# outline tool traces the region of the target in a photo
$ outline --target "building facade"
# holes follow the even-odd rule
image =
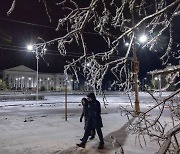
[[[156,70],[148,72],[152,77],[151,82],[153,86],[155,89],[159,89],[161,91],[173,91],[179,89],[179,84],[178,84],[180,80],[179,81],[180,77],[180,65],[175,65],[177,66],[168,66],[165,68],[161,70]]]
[[[4,79],[7,83],[10,89],[17,90],[21,90],[36,89],[37,85],[37,72],[34,70],[23,65],[21,65],[16,67],[15,67],[4,70],[3,71],[3,81]],[[39,72],[38,75],[38,87],[41,91],[41,89],[45,90],[49,90],[64,91],[65,89],[65,78],[63,73],[43,73]],[[72,76],[70,75],[68,75],[68,79],[66,83],[67,85],[67,89],[68,91],[72,91],[73,89],[73,83]]]

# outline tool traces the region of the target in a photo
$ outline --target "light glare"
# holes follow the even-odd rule
[[[129,43],[127,42],[126,41],[125,46],[129,46]]]
[[[147,40],[147,36],[145,35],[143,35],[139,37],[140,44],[141,43],[145,43]]]
[[[87,65],[88,68],[90,65],[90,63],[85,64]]]
[[[28,51],[32,51],[33,49],[33,45],[27,45],[27,47]]]

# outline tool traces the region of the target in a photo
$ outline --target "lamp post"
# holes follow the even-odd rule
[[[39,65],[38,67],[39,61],[39,56],[43,56],[46,52],[48,50],[44,47],[46,47],[46,43],[45,42],[42,38],[38,37],[39,41],[40,40],[44,42],[42,43],[37,44],[31,45],[32,44],[28,45],[27,46],[28,51],[30,51],[36,54],[37,66],[36,65],[37,70],[36,77],[37,75],[37,79],[36,94],[36,100],[38,100],[38,87],[39,89],[38,80],[38,73]]]
[[[38,100],[38,95],[39,91],[38,90],[39,86],[38,83],[38,79],[39,65],[39,57],[41,54],[40,50],[39,52],[38,49],[39,48],[34,48],[34,46],[32,45],[28,45],[27,47],[28,51],[32,52],[36,54],[36,62],[37,60],[36,65],[36,77],[37,81],[36,90],[36,100]]]
[[[133,44],[133,69],[134,75],[135,91],[135,106],[136,114],[138,115],[140,113],[140,109],[139,96],[139,87],[138,82],[140,81],[138,81],[139,65],[139,61],[137,59],[136,48],[135,41]],[[142,35],[138,38],[138,42],[142,44],[146,42],[147,40],[147,36],[143,34],[144,35]],[[126,41],[125,46],[129,46],[129,42],[128,44]]]
[[[135,87],[135,110],[137,115],[139,115],[140,111],[139,98],[139,91],[138,80],[139,64],[138,59],[137,61],[136,48],[136,44],[135,46],[136,41],[136,39],[133,43],[133,60],[134,68],[133,66],[134,71],[134,75]],[[141,35],[139,38],[139,42],[141,43],[145,43],[147,40],[147,39],[146,35]],[[132,26],[133,28],[135,23],[134,16],[134,12],[136,11],[134,7],[131,11],[132,11]],[[133,37],[134,35],[135,31],[134,33],[133,31]]]

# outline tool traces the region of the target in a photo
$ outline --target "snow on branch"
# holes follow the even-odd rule
[[[166,48],[166,52],[161,56],[164,64],[167,63],[172,54],[171,50],[173,42],[173,34],[171,28],[171,24],[173,20],[177,15],[180,5],[180,0],[176,0],[168,3],[164,0],[154,0],[150,1],[144,0],[139,1],[135,0],[134,1],[124,0],[120,2],[112,0],[111,3],[103,0],[91,0],[88,6],[82,7],[78,1],[68,0],[61,2],[55,4],[71,11],[59,20],[56,30],[59,31],[61,30],[61,26],[66,27],[67,32],[65,35],[46,42],[46,45],[50,45],[56,42],[59,43],[57,47],[60,54],[64,56],[68,53],[67,48],[67,44],[71,44],[76,41],[77,46],[81,46],[84,58],[80,57],[75,60],[77,62],[86,63],[86,59],[87,60],[94,63],[97,68],[92,70],[93,67],[88,67],[82,66],[84,73],[88,79],[92,78],[97,80],[88,82],[92,85],[97,85],[100,89],[104,75],[107,71],[111,70],[113,74],[117,77],[117,82],[116,82],[119,86],[126,85],[127,81],[124,77],[125,75],[129,78],[127,74],[128,71],[134,71],[130,68],[127,68],[127,63],[128,59],[132,57],[132,48],[134,43],[136,47],[149,48],[153,52],[159,50],[164,47],[157,47],[158,42],[163,35],[169,31],[169,42]],[[107,49],[104,51],[92,51],[93,54],[90,55],[87,44],[88,43],[84,36],[88,32],[93,33],[104,40],[104,44],[99,45],[106,45]],[[141,45],[137,40],[140,33],[144,33],[148,35],[148,40],[145,44]],[[125,41],[129,41],[130,44],[127,50],[120,51],[119,48],[123,46]],[[68,72],[68,68],[74,70],[71,66],[74,66],[75,62],[73,61],[69,63],[65,67]],[[112,57],[121,54],[123,58],[118,58],[114,60]],[[96,75],[97,70],[102,71],[106,71],[100,75]],[[45,7],[47,7],[46,0],[43,0]],[[35,45],[40,47],[44,44],[37,44]],[[132,16],[136,17],[134,21],[132,20]]]
[[[177,90],[161,100],[158,100],[155,105],[151,107],[145,111],[141,113],[138,117],[134,114],[134,110],[127,109],[123,107],[121,107],[121,111],[124,112],[127,117],[129,117],[133,116],[137,117],[135,121],[131,122],[129,121],[130,126],[129,127],[129,131],[134,134],[136,134],[139,139],[140,142],[142,137],[144,141],[146,135],[147,135],[157,140],[160,146],[159,152],[157,153],[164,153],[161,151],[166,151],[168,150],[172,152],[175,150],[180,150],[178,140],[173,140],[172,136],[176,139],[179,134],[180,130],[180,123],[179,125],[180,119],[180,107],[179,103],[180,99],[180,89],[179,89]],[[171,121],[165,122],[162,115],[164,113],[169,113],[171,118]],[[156,113],[154,116],[153,111],[159,111],[158,112],[157,116]]]
[[[69,71],[73,71],[78,82],[79,80],[79,72],[83,75],[91,86],[101,89],[106,74],[110,72],[115,76],[114,85],[117,85],[125,91],[132,91],[134,84],[133,79],[135,72],[132,66],[136,62],[141,60],[137,55],[138,49],[146,49],[152,52],[158,52],[159,58],[165,66],[169,63],[173,62],[173,66],[177,66],[179,68],[180,43],[175,38],[173,30],[174,19],[180,16],[180,0],[174,0],[170,1],[166,0],[124,0],[120,1],[116,0],[92,0],[88,1],[68,0],[61,1],[61,2],[54,0],[53,4],[63,10],[69,10],[58,21],[56,31],[61,32],[63,26],[63,35],[48,41],[42,43],[34,44],[34,47],[38,50],[44,50],[45,47],[53,44],[57,44],[57,49],[62,56],[66,56],[71,51],[66,47],[71,45],[73,50],[77,48],[81,51],[81,56],[74,58],[65,65],[65,74]],[[163,113],[168,109],[170,112],[172,120],[172,129],[169,129],[171,136],[175,135],[175,137],[179,127],[177,124],[176,119],[179,123],[179,89],[166,98],[159,98],[157,99],[152,95],[156,104],[146,112],[142,113],[138,116],[136,121],[130,124],[129,128],[132,132],[136,133],[138,137],[146,135],[146,134],[153,138],[156,137],[160,147],[164,147],[170,151],[173,151],[174,142],[178,144],[176,140],[174,140],[166,134],[169,123],[164,124],[161,120]],[[171,84],[178,85],[179,81],[175,82],[175,78],[179,77],[179,72],[174,67],[173,71],[167,70],[166,78],[167,84],[160,90],[166,90]],[[53,20],[50,16],[48,10],[47,0],[38,1],[43,3],[50,21]],[[130,110],[124,108],[120,109],[125,112],[128,117],[133,115],[134,109]],[[11,14],[15,6],[16,1],[14,0],[11,7],[7,13],[8,15]],[[146,41],[140,42],[138,37],[142,34],[147,36]],[[154,110],[158,110],[158,114],[156,117],[147,115]],[[150,72],[153,74],[164,74],[165,70],[161,72]],[[163,146],[162,142],[167,140],[168,140],[167,146]],[[124,47],[126,42],[129,47]],[[93,40],[96,44],[90,44]],[[66,28],[65,33],[64,32],[64,27]],[[98,49],[94,47],[98,45]],[[93,49],[89,47],[93,45]]]

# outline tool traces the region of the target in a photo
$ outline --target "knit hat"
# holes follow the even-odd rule
[[[96,99],[96,97],[94,93],[90,93],[86,95],[88,96],[86,97],[88,97],[94,100]]]

